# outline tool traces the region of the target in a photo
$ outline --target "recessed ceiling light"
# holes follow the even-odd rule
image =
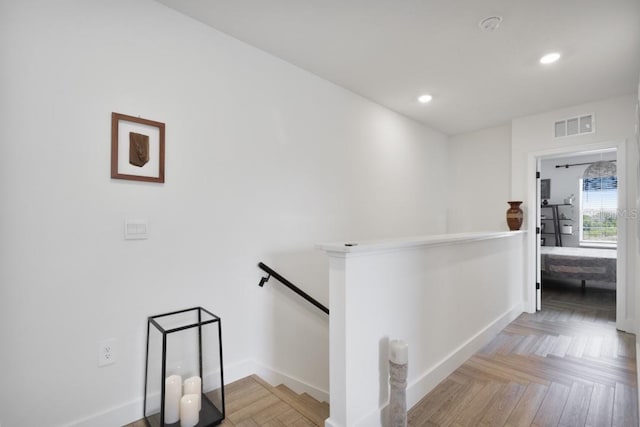
[[[424,104],[429,102],[432,100],[432,96],[429,94],[424,94],[420,96],[419,95],[418,100],[419,102]]]
[[[559,59],[561,55],[556,52],[552,52],[554,53],[550,53],[546,54],[540,58],[540,63],[543,64],[550,64],[555,62]]]

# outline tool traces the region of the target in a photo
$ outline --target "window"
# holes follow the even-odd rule
[[[581,180],[580,207],[580,243],[587,245],[592,244],[610,246],[614,246],[617,242],[617,210],[618,202],[617,177],[613,176],[598,178],[589,178]]]

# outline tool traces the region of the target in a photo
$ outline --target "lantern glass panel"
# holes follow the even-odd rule
[[[193,377],[199,377],[201,381],[201,409],[197,415],[199,419],[196,427],[208,427],[220,424],[224,418],[224,398],[221,332],[221,323],[220,318],[200,307],[149,317],[148,324],[144,409],[145,420],[148,426],[155,427],[179,426],[181,421],[175,421],[175,405],[179,405],[179,396],[177,402],[175,396],[185,394],[181,387],[176,394],[175,389],[165,383],[167,379],[175,375],[180,376],[181,382]]]

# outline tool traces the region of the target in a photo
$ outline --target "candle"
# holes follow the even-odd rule
[[[182,394],[182,378],[178,375],[171,375],[165,379],[165,394],[164,417],[165,424],[169,424],[176,423],[180,417],[180,401]]]
[[[200,396],[201,392],[201,378],[197,376],[192,377],[188,378],[184,381],[183,388],[183,392],[185,395],[190,394],[194,394]],[[199,400],[198,410],[201,410],[201,400]]]
[[[199,420],[199,411],[198,406],[200,402],[200,394],[185,394],[180,400],[180,427],[192,427],[198,424]]]
[[[408,363],[408,345],[403,341],[397,340],[393,340],[390,342],[389,355],[389,360],[394,363],[401,365]]]

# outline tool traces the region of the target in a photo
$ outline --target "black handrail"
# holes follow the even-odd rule
[[[268,266],[261,262],[259,262],[258,267],[269,274],[267,277],[262,277],[259,283],[259,286],[262,287],[272,276],[280,282],[322,311],[329,315],[329,309],[303,291],[291,282],[282,276],[274,270]]]

